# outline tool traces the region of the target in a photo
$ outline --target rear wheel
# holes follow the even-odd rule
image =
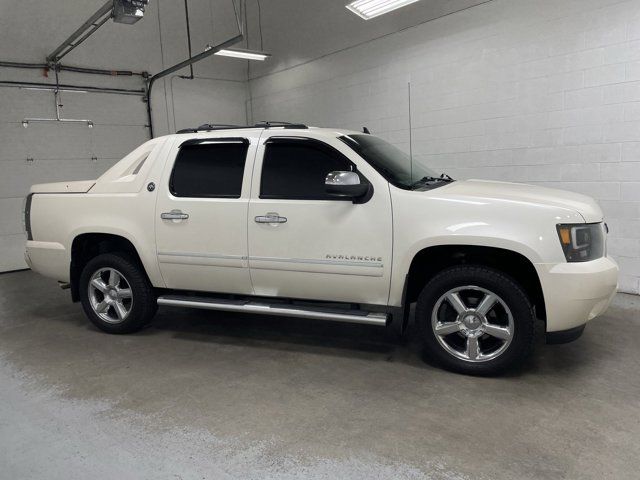
[[[79,288],[82,305],[85,313],[95,326],[109,333],[128,333],[136,331],[145,326],[153,317],[157,309],[156,300],[153,289],[140,266],[124,254],[104,254],[96,256],[86,264],[81,274]]]
[[[420,326],[428,355],[447,368],[461,373],[483,375],[496,374],[520,364],[532,351],[535,335],[535,318],[530,301],[519,285],[501,272],[486,267],[463,265],[449,268],[436,275],[424,288],[419,297],[416,312],[416,319]]]

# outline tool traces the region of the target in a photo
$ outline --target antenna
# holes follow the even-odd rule
[[[413,181],[413,163],[412,128],[412,123],[411,100],[411,82],[408,82],[408,110],[409,132],[409,146],[410,168],[410,180]]]

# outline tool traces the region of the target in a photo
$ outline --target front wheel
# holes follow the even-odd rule
[[[438,274],[425,286],[418,299],[416,311],[416,320],[420,326],[428,355],[448,369],[467,374],[492,375],[521,364],[532,351],[535,337],[535,317],[531,303],[522,289],[514,280],[497,270],[481,266],[462,265],[446,269]]]
[[[97,255],[86,264],[80,276],[79,289],[82,305],[86,315],[97,328],[109,333],[131,333],[144,327],[153,317],[157,309],[157,304],[153,289],[141,267],[124,254],[114,253]]]

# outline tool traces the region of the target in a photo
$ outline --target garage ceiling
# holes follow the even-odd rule
[[[289,67],[426,21],[483,3],[488,0],[423,0],[372,20],[365,21],[346,9],[347,0],[260,0],[264,50],[273,54],[273,58],[263,64],[251,63],[251,75],[255,76]],[[182,0],[151,0],[144,19],[132,26],[108,23],[65,59],[67,63],[92,67],[158,71],[164,62],[166,66],[186,58],[186,34],[184,30],[184,8]],[[79,0],[71,2],[56,2],[55,8],[44,8],[41,3],[18,0],[3,0],[0,5],[0,29],[5,37],[13,41],[0,43],[0,60],[42,62],[47,54],[102,5],[104,0]],[[236,32],[231,0],[189,0],[194,54],[203,51],[206,45],[231,37]],[[258,5],[257,0],[246,0],[247,9],[249,42],[252,48],[259,48]],[[236,74],[246,74],[244,68],[238,70],[238,61],[211,57],[197,68],[212,75],[231,66]],[[158,40],[160,33],[172,39],[171,45],[162,58]],[[158,12],[162,19],[162,32],[158,26]]]
[[[126,25],[108,22],[80,46],[65,57],[62,63],[89,67],[157,71],[187,58],[187,42],[183,0],[151,0],[143,19],[134,25]],[[106,0],[78,0],[63,2],[56,2],[55,7],[48,7],[38,2],[26,2],[19,0],[3,0],[0,4],[0,35],[12,41],[0,42],[0,59],[8,61],[33,62],[43,62],[46,56],[97,10]],[[206,45],[230,38],[237,30],[231,0],[189,0],[194,54],[203,51]],[[229,66],[239,74],[245,71],[244,64],[240,69],[237,62],[217,60],[217,69],[208,71],[200,65],[200,70],[210,76],[223,70],[227,71]],[[159,16],[162,21],[159,26]]]
[[[346,9],[347,0],[300,1],[292,0],[261,0],[264,49],[274,55],[268,62],[251,64],[251,77],[259,76],[265,73],[284,69],[339,50],[346,48],[483,3],[488,0],[422,0],[385,15],[366,21]],[[252,48],[259,48],[258,13],[256,0],[247,0],[249,42]]]

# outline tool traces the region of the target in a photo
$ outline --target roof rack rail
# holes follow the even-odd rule
[[[300,123],[294,123],[279,121],[262,121],[255,124],[255,127],[266,128],[277,127],[281,127],[291,129],[308,129],[307,125]]]
[[[176,132],[177,134],[186,133],[195,133],[199,131],[221,130],[226,129],[247,128],[239,125],[227,124],[203,124],[196,128],[188,128],[179,130]]]
[[[202,131],[227,130],[232,129],[263,128],[281,127],[287,129],[308,129],[308,126],[300,123],[281,122],[271,121],[262,121],[250,126],[246,126],[227,124],[203,124],[196,128],[189,128],[178,130],[175,134],[194,133]]]

